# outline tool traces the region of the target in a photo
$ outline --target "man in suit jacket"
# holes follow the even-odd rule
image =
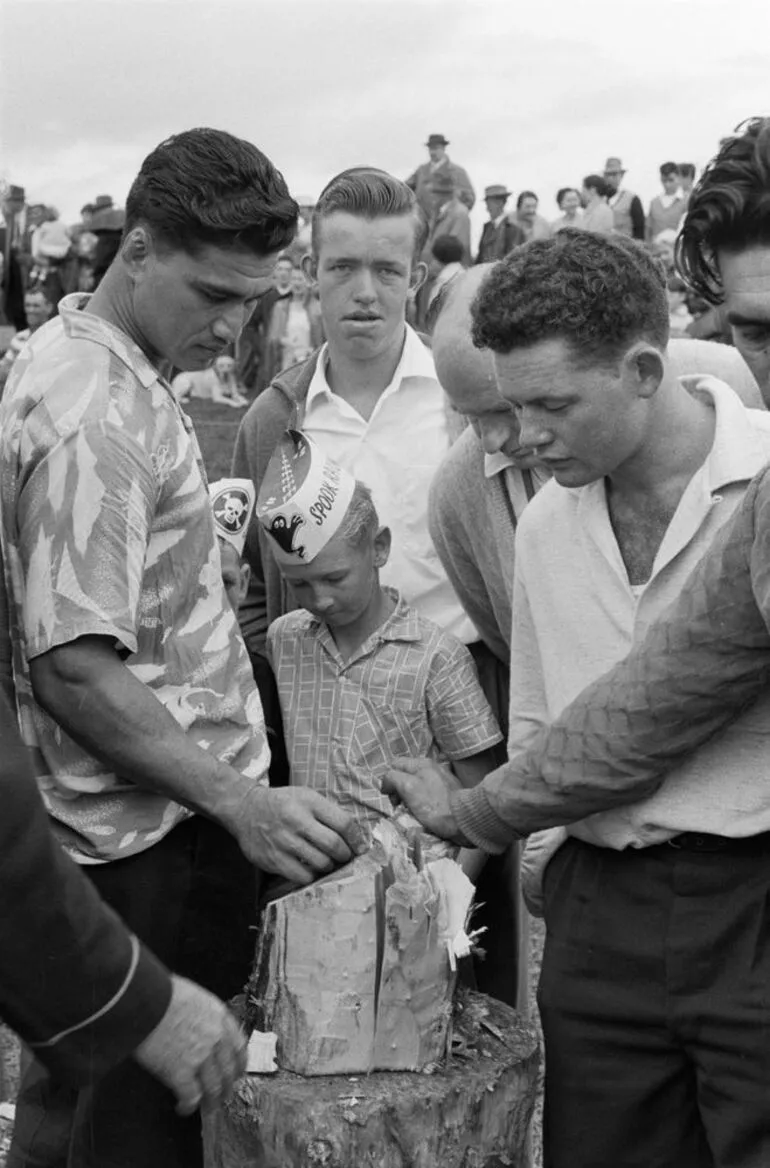
[[[506,216],[505,205],[511,193],[503,184],[494,184],[485,188],[484,201],[490,218],[484,225],[475,264],[495,262],[505,256],[516,246],[525,241],[524,231]]]
[[[474,207],[475,199],[475,191],[466,170],[451,161],[446,153],[447,139],[441,134],[431,134],[426,144],[430,155],[430,160],[422,165],[406,180],[406,184],[415,192],[419,204],[429,219],[433,209],[432,185],[434,178],[452,177],[460,201],[470,210]]]

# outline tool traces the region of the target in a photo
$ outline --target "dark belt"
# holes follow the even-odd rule
[[[770,842],[770,833],[765,832],[752,836],[736,838],[706,833],[686,832],[673,837],[666,842],[668,846],[675,849],[696,852],[721,852],[729,849],[736,850],[743,850]]]

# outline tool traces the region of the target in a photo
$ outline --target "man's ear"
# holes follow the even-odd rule
[[[390,555],[391,547],[391,532],[388,526],[380,526],[378,529],[374,539],[374,564],[377,569],[383,568],[387,563]]]
[[[245,601],[247,594],[250,581],[251,571],[249,563],[242,562],[240,568],[240,577],[237,598],[238,608]]]
[[[120,255],[131,277],[135,280],[140,279],[154,264],[157,257],[157,253],[154,241],[148,228],[140,224],[131,230],[121,244]]]
[[[650,398],[655,394],[663,379],[665,371],[665,357],[657,348],[645,342],[639,342],[630,348],[624,356],[622,361],[624,377],[630,378],[635,389],[637,396]]]
[[[317,261],[313,255],[309,253],[302,257],[301,265],[303,272],[307,280],[314,286],[317,284]]]
[[[427,265],[423,262],[418,262],[412,266],[409,285],[409,293],[410,297],[414,297],[425,282],[428,272]]]

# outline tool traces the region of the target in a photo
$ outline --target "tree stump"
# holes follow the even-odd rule
[[[453,1018],[452,1056],[431,1073],[377,1072],[367,1076],[334,1075],[309,1078],[283,1071],[273,1076],[247,1076],[227,1105],[204,1118],[204,1168],[503,1168],[523,1168],[527,1163],[528,1129],[536,1097],[540,1051],[535,1027],[506,1005],[476,993],[459,992]]]

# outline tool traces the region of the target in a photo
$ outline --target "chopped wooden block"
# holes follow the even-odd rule
[[[257,1028],[278,1034],[277,1060],[281,1069],[305,1075],[369,1072],[376,1069],[419,1070],[444,1058],[450,1036],[451,1008],[456,975],[450,954],[455,933],[464,929],[474,889],[455,862],[446,858],[422,865],[420,846],[392,823],[384,822],[376,831],[373,849],[337,873],[271,903],[266,907],[258,941],[254,972],[249,988]]]

